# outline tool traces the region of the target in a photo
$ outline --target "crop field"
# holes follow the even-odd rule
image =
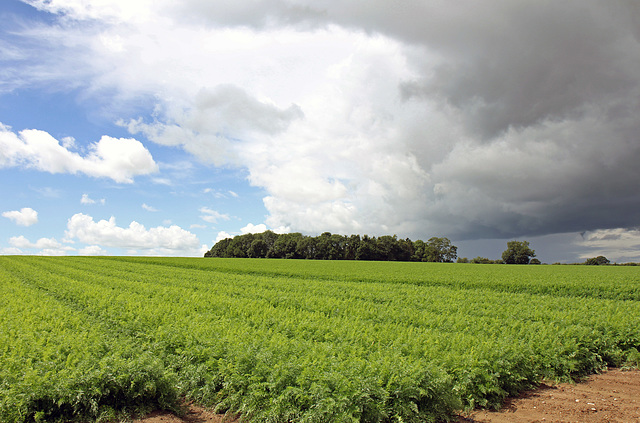
[[[496,407],[507,396],[535,386],[542,379],[568,380],[611,366],[637,366],[640,356],[640,267],[586,266],[537,266],[298,260],[105,257],[42,257],[0,256],[0,422],[66,421],[115,421],[130,413],[159,408],[178,411],[183,400],[191,400],[224,412],[239,413],[244,421],[271,422],[446,422],[457,411],[474,407]]]

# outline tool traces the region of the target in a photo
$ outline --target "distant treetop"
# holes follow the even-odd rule
[[[609,261],[605,256],[600,255],[600,256],[595,257],[587,259],[584,264],[589,265],[605,265],[610,263],[610,259]]]
[[[507,249],[502,254],[502,260],[507,264],[530,264],[531,258],[535,257],[535,251],[530,248],[528,241],[508,241],[507,244]]]

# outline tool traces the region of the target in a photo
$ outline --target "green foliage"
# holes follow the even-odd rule
[[[494,264],[496,263],[492,260],[484,257],[479,256],[472,259],[471,259],[470,263],[479,264]]]
[[[605,265],[610,263],[610,262],[606,257],[602,256],[598,256],[596,257],[590,258],[586,260],[584,264],[589,265]]]
[[[248,421],[425,422],[451,419],[454,411],[477,406],[498,407],[503,399],[537,384],[542,378],[571,379],[612,365],[637,367],[640,347],[640,274],[635,267],[547,266],[466,266],[432,263],[226,259],[210,260],[176,258],[0,257],[0,396],[0,422],[62,421],[104,421],[147,408],[177,409],[179,397],[241,415]]]
[[[210,250],[205,253],[204,257],[233,258],[274,258],[297,259],[330,260],[396,261],[453,262],[457,255],[457,249],[448,238],[431,237],[426,243],[418,239],[415,243],[409,239],[398,239],[396,235],[391,236],[387,235],[376,237],[354,235],[346,236],[326,232],[316,237],[303,236],[299,233],[284,234],[280,235],[270,231],[258,234],[246,234],[219,241]]]
[[[414,243],[414,253],[412,258],[414,261],[433,262],[453,262],[457,255],[457,247],[453,246],[448,238],[431,237],[426,243],[419,240]]]
[[[469,261],[470,263],[479,264],[504,264],[503,260],[501,259],[493,260],[483,257],[479,256],[474,258]]]
[[[509,264],[529,264],[531,259],[531,258],[535,257],[535,251],[530,248],[528,241],[508,241],[507,244],[507,249],[502,254],[502,259],[504,263]]]

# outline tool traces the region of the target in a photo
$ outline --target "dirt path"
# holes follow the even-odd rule
[[[502,410],[497,412],[475,411],[459,418],[458,423],[616,423],[640,423],[640,370],[624,371],[613,369],[602,374],[594,375],[577,384],[542,385],[538,389],[528,392],[517,398],[507,400]],[[191,405],[185,418],[179,418],[169,413],[154,412],[145,418],[133,421],[135,423],[231,423],[237,420],[212,413],[200,407]]]

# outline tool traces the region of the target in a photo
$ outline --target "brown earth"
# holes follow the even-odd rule
[[[458,423],[551,423],[640,423],[640,370],[622,371],[618,369],[612,369],[604,373],[590,376],[580,383],[572,384],[542,384],[538,389],[527,392],[516,398],[508,399],[500,411],[475,411],[460,417]]]
[[[590,376],[578,384],[541,384],[538,389],[527,392],[516,398],[509,398],[500,411],[474,411],[460,416],[457,423],[610,423],[640,423],[640,370],[623,371],[618,369],[612,369],[604,373]],[[228,423],[237,422],[235,418],[217,414],[195,405],[188,405],[188,411],[184,417],[180,418],[170,413],[162,412],[154,412],[142,419],[134,420],[134,423]]]
[[[226,416],[222,414],[217,414],[202,407],[192,404],[185,404],[187,411],[181,418],[170,412],[158,411],[153,412],[143,418],[134,420],[133,423],[233,423],[239,421],[234,417]]]

